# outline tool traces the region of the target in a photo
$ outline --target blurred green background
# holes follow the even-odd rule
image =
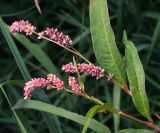
[[[160,113],[160,103],[158,102],[160,99],[160,51],[160,0],[108,0],[108,8],[109,8],[111,24],[115,34],[117,45],[122,55],[124,55],[124,47],[122,43],[122,36],[124,28],[127,32],[129,39],[133,41],[137,48],[145,70],[146,76],[146,89],[149,97],[150,107],[158,113]],[[0,2],[0,15],[3,19],[5,23],[9,25],[16,20],[22,20],[20,19],[28,20],[38,28],[36,29],[40,31],[47,27],[57,28],[64,33],[69,35],[73,40],[73,46],[83,54],[87,58],[94,63],[97,63],[93,52],[89,26],[90,26],[89,17],[89,0],[40,0],[40,4],[42,16],[38,11],[33,0],[8,0],[10,1],[2,0]],[[28,37],[31,42],[25,39],[21,37],[21,42],[14,38],[14,40],[32,78],[33,77],[44,77],[49,73],[54,71],[57,69],[59,75],[61,75],[63,80],[67,82],[67,75],[61,72],[61,66],[72,61],[73,55],[57,45],[45,40],[38,40],[34,37]],[[17,80],[16,82],[5,85],[4,88],[13,106],[19,99],[23,98],[23,86],[25,81],[1,30],[0,32],[0,83],[12,80]],[[50,129],[42,113],[34,110],[19,110],[18,112],[23,118],[25,125],[27,123],[33,127],[37,133],[51,132],[60,133],[80,133],[82,126],[66,119],[50,115],[53,119],[53,127]],[[76,113],[83,115],[94,105],[93,103],[77,96],[76,96],[62,92],[58,92],[53,90],[54,91],[45,91],[51,102],[45,100],[42,98],[43,101],[48,102],[56,106],[61,107]],[[113,101],[113,85],[104,79],[97,81],[93,78],[89,78],[82,75],[85,81],[85,86],[89,94],[99,98],[103,101]],[[5,133],[12,132],[16,133],[20,132],[19,128],[16,124],[16,121],[2,91],[0,91],[0,132]],[[121,95],[121,110],[125,111],[137,117],[141,116],[137,112],[132,103],[131,98],[122,92]],[[114,132],[113,116],[111,113],[105,114],[100,113],[95,118],[105,124]],[[120,123],[120,129],[129,128],[147,128],[142,125],[122,117]],[[42,53],[29,47],[30,42],[36,43],[32,45],[38,45],[48,56],[43,61],[44,55]],[[155,117],[154,121],[160,125],[160,123]],[[77,61],[82,62],[82,59],[76,58]],[[89,133],[94,131],[88,130]]]

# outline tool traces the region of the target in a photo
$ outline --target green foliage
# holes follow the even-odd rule
[[[146,94],[145,87],[145,76],[142,64],[138,55],[137,50],[133,43],[132,42],[127,40],[126,34],[124,32],[124,43],[126,48],[125,52],[126,64],[127,73],[129,82],[129,86],[131,90],[131,93],[134,104],[138,111],[150,121],[152,121],[152,120],[149,113],[149,105],[148,98]]]
[[[4,95],[9,105],[12,110],[15,117],[20,128],[22,133],[27,133],[27,132],[22,122],[15,111],[14,110],[7,95],[5,91],[4,90],[4,89],[0,83],[0,88]]]
[[[66,118],[80,124],[83,124],[84,120],[84,117],[75,113],[73,113],[64,109],[58,107],[45,103],[39,101],[31,100],[22,100],[18,101],[16,105],[15,104],[14,109],[35,109],[37,110],[46,112]],[[110,132],[109,128],[99,122],[95,120],[92,120],[90,126],[89,124],[89,128],[97,132],[105,132],[103,131],[110,133]]]
[[[106,15],[107,21],[112,27],[116,37],[111,41],[115,47],[115,40],[121,54],[124,55],[124,46],[121,41],[123,29],[126,29],[129,37],[134,43],[138,51],[139,56],[142,62],[145,66],[146,83],[147,95],[148,95],[151,108],[158,113],[160,113],[159,94],[160,86],[159,69],[160,65],[159,60],[160,55],[159,36],[159,20],[160,16],[159,9],[159,2],[150,0],[108,0],[108,11],[104,12],[110,16]],[[34,37],[25,37],[22,35],[17,35],[18,39],[13,38],[16,45],[9,39],[3,23],[1,24],[0,35],[0,76],[1,74],[0,82],[3,86],[3,87],[12,106],[23,96],[22,89],[24,85],[24,79],[28,80],[32,77],[45,77],[50,72],[56,72],[62,65],[72,61],[72,57],[73,55],[52,43],[42,40],[38,40]],[[57,28],[66,34],[70,35],[73,40],[73,46],[83,55],[92,62],[96,62],[91,45],[92,45],[90,34],[89,15],[89,1],[81,0],[60,0],[56,1],[52,0],[45,1],[41,0],[39,5],[43,14],[40,15],[34,3],[34,0],[28,0],[24,1],[20,0],[10,0],[9,2],[5,0],[0,0],[0,15],[7,24],[9,25],[16,20],[23,19],[28,20],[36,26],[38,31],[40,31],[44,28],[49,27]],[[47,118],[45,112],[39,111],[32,109],[23,109],[19,110],[15,110],[24,127],[27,131],[39,133],[47,132],[56,133],[80,133],[83,127],[69,120],[70,119],[59,118],[54,115],[47,113]],[[77,112],[84,115],[94,104],[80,97],[61,92],[53,91],[47,91],[47,95],[39,88],[34,94],[34,99],[49,103],[60,108],[64,108],[73,112]],[[96,81],[94,78],[90,78],[80,75],[84,83],[86,92],[96,97],[104,102],[113,100],[114,104],[118,106],[118,102],[116,96],[119,93],[116,87],[112,96],[112,85],[104,79]],[[0,116],[1,132],[5,133],[12,132],[21,132],[19,125],[12,112],[4,94],[1,90],[0,92]],[[145,130],[146,126],[125,118],[126,117],[120,117],[120,129],[127,132],[146,131],[147,133],[153,131]],[[99,122],[108,126],[114,133],[114,127],[117,127],[119,118],[117,117],[113,117],[112,113],[102,114],[104,113],[98,113],[95,117]],[[141,119],[140,114],[135,111],[134,105],[131,99],[123,91],[121,94],[121,109]],[[98,27],[97,37],[105,39],[102,34],[104,31],[104,24]],[[30,74],[29,78],[23,77],[24,69],[22,63],[26,66],[27,70]],[[59,73],[62,79],[67,82],[66,73]],[[102,22],[100,19],[101,16],[95,16],[97,17],[93,20],[98,23],[97,21]],[[154,123],[158,124],[158,119],[152,116]],[[81,62],[83,61],[76,57],[77,62]],[[92,133],[95,131],[87,130],[87,133]],[[113,36],[113,32],[110,32],[109,36]],[[97,101],[93,100],[101,105],[101,101]],[[95,9],[99,8],[99,3],[98,5]],[[125,129],[127,128],[136,128],[134,129]],[[110,27],[106,29],[110,31]],[[121,64],[122,64],[121,57],[120,59]],[[82,125],[84,121],[80,123]],[[102,65],[103,63],[98,62]],[[9,41],[10,47],[8,44]]]
[[[126,84],[126,75],[124,65],[120,54],[116,45],[114,34],[111,27],[110,22],[109,14],[108,12],[107,1],[105,0],[91,0],[90,3],[90,20],[91,32],[93,44],[95,55],[100,65],[104,68],[105,68],[106,72],[114,74],[114,79],[116,80],[124,86],[128,86]]]
[[[108,111],[114,113],[118,112],[116,110],[111,103],[105,103],[101,105],[96,105],[91,108],[90,109],[87,113],[84,121],[84,124],[82,133],[86,133],[88,127],[92,119],[98,112],[103,111]],[[104,131],[107,133],[108,133],[108,131]],[[100,132],[102,131],[97,131]]]

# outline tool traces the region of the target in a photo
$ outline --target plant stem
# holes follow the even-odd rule
[[[159,132],[160,132],[160,128],[156,125],[153,123],[146,121],[141,120],[124,112],[120,111],[115,112],[120,115],[124,116],[133,120],[144,125],[154,129],[158,131]],[[78,51],[72,47],[71,48],[71,49],[64,46],[44,36],[42,36],[42,38],[57,44],[70,52],[80,57],[88,63],[90,64],[91,62],[87,59]],[[88,94],[84,94],[82,93],[78,94],[68,89],[65,89],[65,91],[70,92],[83,97],[92,101],[96,103],[97,104],[103,105],[104,103],[98,99],[92,96],[86,95]],[[127,86],[126,87],[121,84],[115,80],[113,79],[111,79],[111,81],[125,92],[130,96],[131,96],[131,93]],[[33,32],[37,35],[38,37],[38,33],[37,32]],[[108,75],[104,75],[108,78],[110,77]],[[158,117],[159,119],[159,114]],[[156,114],[155,116],[157,116]]]
[[[141,120],[133,116],[131,116],[131,115],[126,113],[119,110],[117,110],[116,113],[117,114],[121,116],[124,116],[137,122],[149,127],[156,130],[156,131],[160,132],[160,128],[158,126],[151,122]],[[100,100],[92,96],[90,96],[86,94],[81,93],[80,95],[79,93],[78,95],[90,100],[96,103],[97,104],[103,105],[104,103]],[[78,94],[74,92],[74,91],[67,89],[65,89],[65,91],[76,94],[76,95]]]
[[[141,120],[137,118],[123,112],[119,111],[119,113],[117,114],[124,116],[133,120],[144,125],[154,129],[158,131],[159,132],[160,132],[160,128],[158,126],[151,122]]]

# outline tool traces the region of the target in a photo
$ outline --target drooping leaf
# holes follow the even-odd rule
[[[129,82],[130,90],[131,88],[131,93],[134,104],[136,108],[139,112],[139,113],[145,117],[150,121],[152,121],[152,120],[149,113],[149,104],[147,95],[145,89],[145,76],[142,64],[138,55],[137,49],[136,48],[132,42],[127,40],[126,36],[125,34],[123,38],[125,45],[126,48],[125,51],[126,65],[128,78]]]
[[[111,27],[110,22],[109,14],[108,12],[107,1],[105,0],[90,0],[90,22],[91,34],[95,55],[100,65],[104,68],[106,72],[114,74],[114,79],[123,85],[126,86],[126,74],[123,62],[120,54],[116,45],[114,34]]]
[[[85,118],[83,126],[83,130],[82,133],[86,133],[88,127],[92,119],[98,112],[106,110],[110,112],[116,113],[116,109],[114,109],[113,105],[110,103],[106,103],[102,105],[96,105],[91,108],[87,113]]]
[[[141,129],[122,129],[124,130],[120,130],[119,133],[155,133],[157,132],[149,130]]]
[[[55,106],[53,105],[52,105],[38,101],[32,100],[19,100],[15,106],[14,105],[14,109],[33,109],[46,112],[56,115],[60,116],[64,118],[68,119],[80,124],[83,124],[84,122],[85,117],[82,116],[72,112],[66,110]],[[110,129],[101,123],[95,120],[92,120],[89,126],[89,128],[96,132],[101,133],[111,133]]]

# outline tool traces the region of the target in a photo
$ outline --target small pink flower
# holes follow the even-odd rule
[[[48,74],[47,77],[47,81],[48,79],[49,85],[48,84],[47,89],[56,88],[58,90],[63,90],[64,88],[64,82],[57,77],[55,76],[57,75],[52,74]]]
[[[71,38],[67,35],[65,35],[61,32],[60,32],[56,29],[50,28],[46,28],[46,30],[44,30],[44,34],[45,32],[46,36],[49,36],[51,40],[52,40],[56,43],[63,46],[67,47],[72,44],[72,42]]]
[[[46,79],[42,78],[36,78],[32,79],[32,80],[27,82],[26,84],[25,82],[24,91],[24,99],[30,99],[32,96],[32,94],[31,94],[34,89],[40,87],[46,87],[48,85],[48,81]]]
[[[81,93],[81,89],[79,85],[79,83],[78,85],[75,79],[75,77],[71,76],[69,76],[68,81],[68,82],[71,87],[72,91],[76,92],[77,93]]]
[[[16,21],[13,23],[12,24],[10,27],[10,31],[13,33],[22,32],[26,33],[26,35],[30,35],[35,31],[36,27],[32,26],[29,22],[30,21],[19,20],[21,21]]]
[[[113,79],[114,75],[110,73],[108,75],[108,81]]]
[[[98,79],[104,77],[104,69],[98,66],[96,66],[93,64],[87,64],[83,63],[81,64],[77,64],[77,67],[80,72],[83,73],[96,77],[96,79]],[[64,65],[63,64],[62,69],[63,71],[68,72],[75,73],[76,72],[73,64],[71,63],[68,64]]]
[[[70,61],[70,63],[62,66],[62,71],[66,72],[75,73],[76,71],[74,66]]]
[[[42,31],[43,32],[39,32],[38,35],[37,39],[42,39],[43,35],[44,37],[44,32]]]

